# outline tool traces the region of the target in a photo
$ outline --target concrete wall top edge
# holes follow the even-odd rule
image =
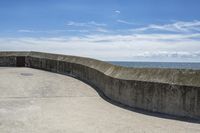
[[[32,52],[28,52],[22,51],[24,52],[19,52],[13,51],[15,52],[0,52],[0,57],[3,56],[28,56],[38,58],[42,58],[55,60],[64,61],[72,63],[78,64],[92,68],[105,74],[111,77],[124,80],[130,80],[143,81],[152,82],[165,83],[177,85],[191,86],[200,87],[200,70],[180,69],[171,69],[151,68],[130,68],[113,65],[106,62],[101,61],[89,58],[74,56],[56,54],[52,54],[39,52],[35,52],[31,51]]]
[[[0,57],[5,56],[28,56],[30,53],[31,52],[25,51],[0,51]]]

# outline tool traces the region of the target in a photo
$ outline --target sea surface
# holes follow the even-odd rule
[[[200,70],[200,63],[187,63],[183,62],[185,63],[173,62],[131,62],[115,61],[109,61],[109,63],[116,65],[128,67],[141,68],[170,68],[185,69],[191,69]]]

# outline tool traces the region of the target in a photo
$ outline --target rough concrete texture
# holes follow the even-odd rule
[[[106,75],[117,79],[128,80],[144,81],[151,82],[166,83],[171,84],[182,85],[191,86],[195,86],[200,87],[200,70],[179,69],[175,69],[157,68],[130,68],[119,66],[113,65],[106,62],[101,61],[89,58],[78,57],[74,56],[68,56],[64,55],[52,54],[36,52],[30,52],[28,56],[34,58],[45,59],[57,61],[61,61],[86,66],[90,68],[92,68]]]
[[[156,117],[150,115],[146,115],[127,110],[111,104],[102,99],[92,87],[76,79],[64,75],[28,68],[0,68],[0,133],[123,133],[189,133],[200,133],[200,125],[198,124],[175,120]]]
[[[85,81],[99,89],[103,94],[112,100],[125,105],[150,111],[157,112],[184,117],[198,119],[200,120],[200,70],[172,69],[140,68],[129,68],[112,65],[105,62],[87,58],[54,54],[43,53],[37,52],[0,52],[0,66],[13,66],[9,63],[17,65],[18,57],[25,56],[25,60],[26,64],[25,66],[33,68],[41,69],[53,72],[72,75],[84,81]],[[11,57],[14,60],[10,60]]]

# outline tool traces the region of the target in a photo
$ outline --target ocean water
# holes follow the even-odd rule
[[[187,63],[183,62],[185,63],[173,62],[130,62],[114,61],[109,61],[109,63],[116,65],[128,67],[141,68],[170,68],[185,69],[191,69],[200,70],[200,63]]]

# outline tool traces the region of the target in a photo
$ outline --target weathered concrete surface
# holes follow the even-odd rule
[[[157,112],[184,117],[198,119],[200,120],[200,70],[173,69],[139,68],[128,68],[117,66],[101,61],[93,59],[80,57],[36,52],[0,52],[0,66],[18,66],[18,57],[25,57],[25,62],[24,66],[45,70],[53,72],[72,75],[96,87],[106,96],[114,101],[131,107],[138,108],[150,111]]]
[[[121,108],[111,104],[102,99],[93,88],[78,80],[70,77],[58,74],[29,68],[0,68],[0,133],[123,133],[189,133],[200,133],[200,125],[198,124],[174,120],[166,119],[138,113]]]

